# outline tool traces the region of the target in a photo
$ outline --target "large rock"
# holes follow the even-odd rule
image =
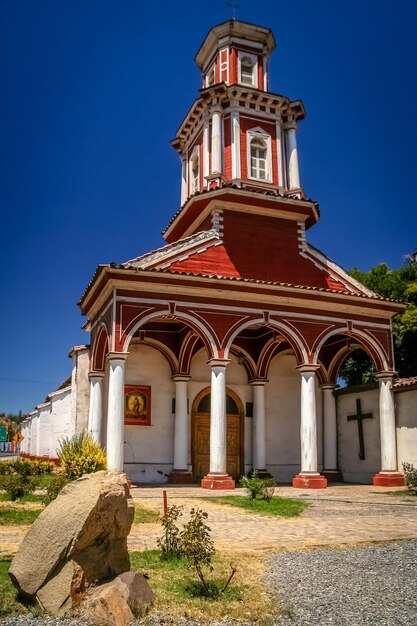
[[[67,485],[58,496],[42,513],[29,530],[12,562],[9,574],[14,584],[24,596],[37,600],[44,609],[55,615],[61,615],[80,601],[91,584],[114,577],[130,569],[127,541],[134,515],[134,504],[124,475],[102,471],[85,476]]]
[[[96,626],[129,626],[135,617],[143,616],[154,601],[154,595],[145,577],[140,572],[125,572],[114,580],[90,589],[84,600],[77,610],[77,616]]]

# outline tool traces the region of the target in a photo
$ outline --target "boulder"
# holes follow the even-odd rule
[[[148,607],[153,603],[154,595],[145,577],[140,572],[126,572],[112,581],[90,589],[83,601],[77,608],[77,617],[87,621],[95,626],[128,626],[136,617],[144,615]]]
[[[127,601],[130,608],[136,616],[141,615],[148,606],[153,604],[154,600],[154,595],[145,577],[142,573],[129,571],[122,574],[117,579],[125,586],[127,593]]]
[[[87,475],[67,485],[58,496],[41,514],[29,530],[12,562],[9,573],[14,584],[23,595],[37,602],[52,615],[61,615],[80,601],[91,584],[110,579],[130,569],[127,541],[134,515],[134,506],[125,476],[121,474],[102,471]]]
[[[79,607],[77,611],[77,616],[87,621],[95,626],[128,626],[135,620],[134,615],[127,602],[128,594],[127,588],[118,577],[115,580],[92,589],[84,601]]]

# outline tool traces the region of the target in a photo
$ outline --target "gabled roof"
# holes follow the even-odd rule
[[[215,229],[203,231],[125,262],[121,266],[127,269],[132,268],[190,275],[223,278],[231,278],[247,280],[251,280],[251,276],[242,276],[230,258],[219,234]],[[311,262],[319,269],[325,272],[327,288],[330,291],[355,295],[362,295],[373,298],[379,298],[379,296],[353,278],[342,268],[312,245],[305,243],[305,247],[301,253],[307,263]],[[320,288],[316,285],[296,285],[305,288]]]

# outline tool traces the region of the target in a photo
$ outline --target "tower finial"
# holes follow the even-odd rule
[[[231,1],[226,3],[228,7],[231,7],[232,19],[235,20],[237,19],[237,9],[240,8],[240,5],[238,4],[236,0],[231,0]]]

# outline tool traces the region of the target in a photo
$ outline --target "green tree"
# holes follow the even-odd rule
[[[371,290],[385,298],[403,301],[407,306],[404,313],[394,318],[393,323],[393,330],[395,365],[400,377],[406,377],[417,375],[417,263],[410,258],[399,270],[392,270],[384,263],[373,268],[368,272],[364,272],[354,269],[349,272],[352,276]],[[361,350],[354,350],[344,362],[340,371],[340,376],[349,385],[359,384],[373,381],[374,366],[370,358]]]

